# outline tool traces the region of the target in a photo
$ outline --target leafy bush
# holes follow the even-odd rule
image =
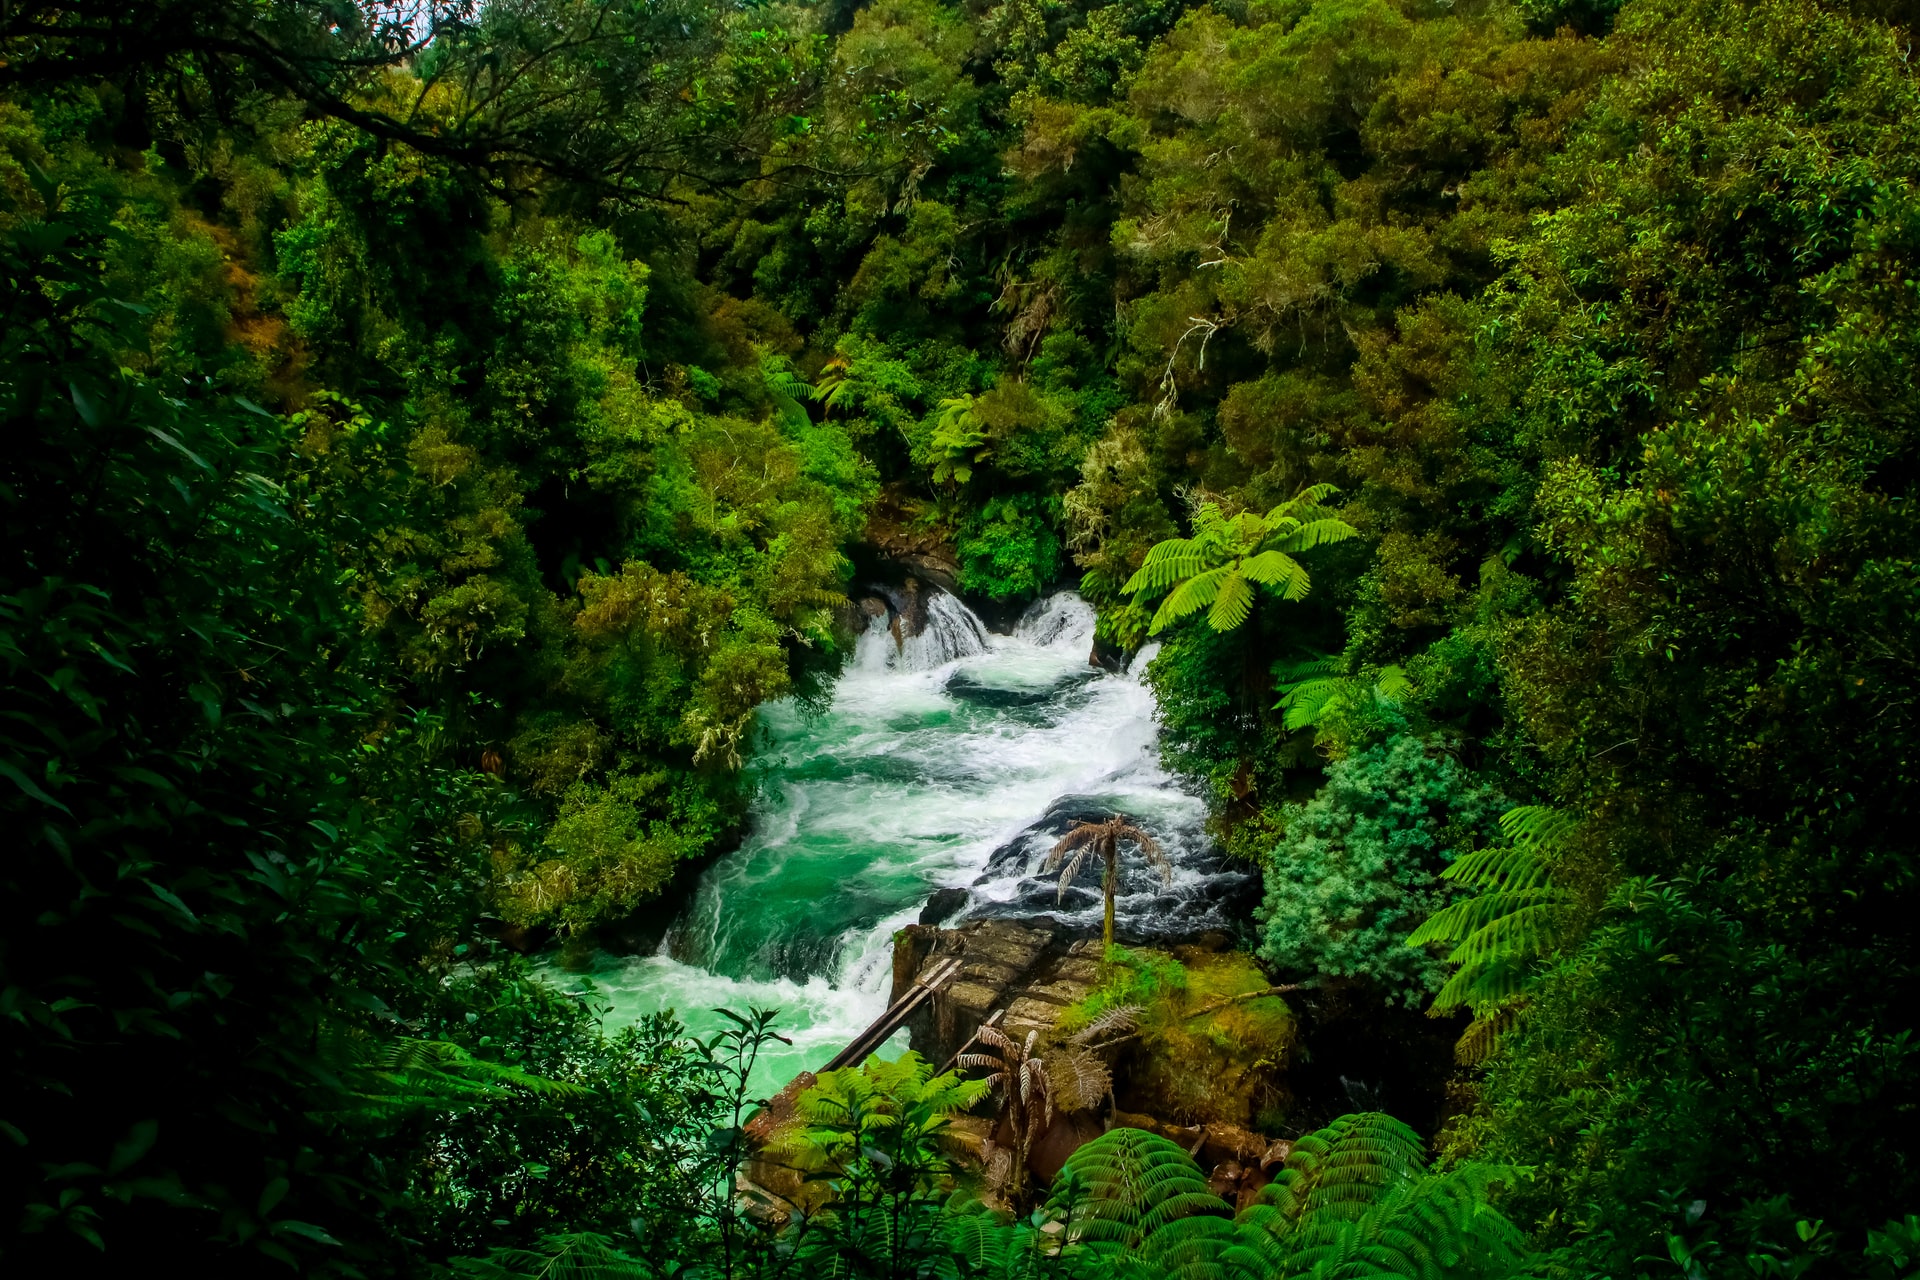
[[[1417,1003],[1443,985],[1446,970],[1434,949],[1407,945],[1407,936],[1452,896],[1439,875],[1449,861],[1491,837],[1504,802],[1449,753],[1443,740],[1424,740],[1405,733],[1331,764],[1324,787],[1312,800],[1283,808],[1284,836],[1266,860],[1266,894],[1258,915],[1264,929],[1258,955],[1285,973],[1365,979],[1379,985],[1391,1001]]]

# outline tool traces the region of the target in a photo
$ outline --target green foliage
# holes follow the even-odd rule
[[[1272,671],[1280,697],[1272,709],[1283,711],[1282,728],[1289,732],[1312,729],[1314,746],[1332,756],[1345,756],[1358,744],[1390,732],[1406,716],[1402,705],[1420,692],[1402,666],[1389,664],[1368,675],[1345,675],[1346,662],[1335,658],[1276,663]]]
[[[1915,1203],[1913,753],[1916,92],[1899,4],[1744,0],[1427,5],[1400,0],[741,7],[530,0],[404,27],[365,3],[24,0],[0,24],[0,410],[15,430],[0,476],[8,539],[0,571],[1,787],[13,825],[0,989],[12,1028],[1,1176],[30,1271],[142,1247],[223,1267],[410,1274],[455,1256],[502,1273],[820,1267],[948,1274],[1447,1274],[1513,1262],[1481,1189],[1554,1249],[1556,1275],[1907,1273]],[[806,1248],[730,1216],[743,1083],[715,1077],[772,1032],[749,1016],[725,1045],[689,1046],[668,1026],[612,1037],[496,950],[500,921],[587,936],[739,830],[757,705],[819,694],[839,663],[844,555],[881,492],[974,593],[1013,601],[1079,570],[1106,641],[1168,640],[1151,666],[1166,765],[1204,781],[1229,850],[1272,849],[1262,930],[1268,961],[1475,1009],[1473,1105],[1450,1130],[1454,1171],[1374,1182],[1349,1214],[1181,1217],[1122,1262],[1070,1238],[1083,1195],[1066,1178],[1039,1221],[916,1207]],[[1496,793],[1578,824],[1577,840],[1521,824],[1489,844]],[[1338,519],[1294,504],[1339,485]]]
[[[1293,1011],[1252,957],[1240,952],[1187,952],[1184,960],[1160,951],[1109,947],[1102,981],[1082,1001],[1062,1012],[1054,1030],[1078,1042],[1104,1023],[1123,1018],[1131,1025],[1115,1063],[1129,1090],[1121,1106],[1152,1105],[1154,1113],[1185,1124],[1223,1123],[1245,1127],[1285,1107],[1281,1087],[1297,1034]]]
[[[853,1189],[875,1181],[925,1191],[951,1161],[944,1140],[952,1118],[970,1110],[991,1091],[987,1081],[964,1081],[952,1071],[935,1076],[927,1063],[911,1052],[890,1063],[874,1057],[860,1067],[824,1072],[795,1100],[793,1121],[774,1139],[774,1149],[793,1154],[808,1170],[824,1170],[841,1184],[837,1202],[855,1211],[847,1197]]]
[[[1448,754],[1447,743],[1404,734],[1333,763],[1318,796],[1283,809],[1284,837],[1267,858],[1261,958],[1285,972],[1369,979],[1394,1002],[1420,1001],[1443,985],[1444,973],[1439,956],[1409,936],[1451,898],[1441,873],[1489,836],[1501,805],[1496,793]]]
[[[1153,1233],[1194,1214],[1219,1213],[1225,1206],[1208,1188],[1205,1176],[1185,1151],[1169,1140],[1138,1129],[1116,1128],[1076,1150],[1064,1169],[1087,1194],[1087,1203],[1080,1215],[1075,1239],[1086,1243],[1116,1245],[1125,1250],[1137,1250]]]
[[[1171,622],[1205,608],[1211,629],[1230,632],[1244,622],[1254,606],[1254,584],[1272,587],[1284,601],[1301,601],[1311,588],[1309,574],[1291,554],[1357,536],[1357,531],[1319,504],[1335,489],[1330,484],[1310,487],[1262,516],[1247,511],[1228,520],[1216,505],[1204,502],[1195,517],[1195,536],[1158,543],[1149,550],[1140,568],[1120,590],[1132,596],[1167,594],[1149,623],[1148,634],[1156,634]]]
[[[1471,1005],[1476,1020],[1462,1036],[1459,1051],[1464,1062],[1486,1058],[1499,1028],[1509,1019],[1537,964],[1575,933],[1577,898],[1555,881],[1555,869],[1578,827],[1566,814],[1546,807],[1530,806],[1510,810],[1500,817],[1500,830],[1510,844],[1477,850],[1456,860],[1442,872],[1442,878],[1477,892],[1434,913],[1406,940],[1413,948],[1433,943],[1455,944],[1446,961],[1459,967],[1435,995],[1431,1010],[1438,1015]]]
[[[1068,1162],[1088,1197],[1070,1237],[1079,1247],[1113,1257],[1117,1274],[1145,1276],[1175,1273],[1199,1277],[1330,1276],[1495,1276],[1511,1274],[1526,1257],[1518,1231],[1489,1203],[1489,1179],[1478,1174],[1428,1174],[1420,1141],[1405,1125],[1383,1114],[1346,1115],[1298,1142],[1273,1181],[1231,1221],[1226,1203],[1209,1191],[1197,1165],[1175,1144],[1138,1130],[1115,1129],[1081,1148]]]

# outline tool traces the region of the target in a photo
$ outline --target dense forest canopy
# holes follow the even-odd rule
[[[1920,739],[1920,94],[1901,0],[822,0],[14,0],[0,8],[0,475],[0,801],[13,842],[0,875],[0,1266],[119,1273],[157,1258],[238,1274],[1256,1275],[1910,1276],[1920,1267],[1920,894],[1913,799]],[[963,595],[1011,607],[1069,585],[1097,607],[1102,645],[1152,658],[1165,762],[1206,791],[1216,839],[1265,878],[1248,942],[1273,983],[1329,982],[1460,1023],[1450,1117],[1431,1146],[1386,1117],[1349,1117],[1300,1141],[1263,1201],[1235,1216],[1171,1143],[1116,1128],[1042,1188],[978,1199],[938,1138],[986,1089],[907,1060],[824,1077],[791,1141],[831,1194],[800,1222],[749,1213],[734,1194],[762,1014],[703,1044],[665,1017],[618,1029],[537,975],[527,945],[582,946],[741,834],[762,705],[822,705],[853,645],[852,557],[888,540],[949,548]]]

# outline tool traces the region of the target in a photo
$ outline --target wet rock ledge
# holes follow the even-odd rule
[[[907,1020],[911,1047],[938,1068],[959,1052],[984,1022],[998,1013],[1001,1030],[1017,1040],[1036,1030],[1044,1041],[1062,1012],[1086,996],[1098,978],[1099,940],[1077,938],[1044,916],[1022,920],[980,920],[949,929],[912,924],[895,935],[892,1001],[900,1000],[929,961],[959,955],[963,964],[955,980]]]

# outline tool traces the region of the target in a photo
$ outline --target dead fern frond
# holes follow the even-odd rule
[[[1112,1076],[1106,1064],[1093,1052],[1078,1047],[1049,1051],[1044,1058],[1045,1071],[1052,1089],[1052,1096],[1057,1109],[1066,1113],[1094,1110],[1103,1103],[1112,1087]]]
[[[1101,1046],[1096,1043],[1109,1034],[1123,1035],[1137,1029],[1144,1007],[1139,1005],[1121,1005],[1108,1009],[1071,1037],[1069,1043],[1077,1047],[1097,1048]]]

